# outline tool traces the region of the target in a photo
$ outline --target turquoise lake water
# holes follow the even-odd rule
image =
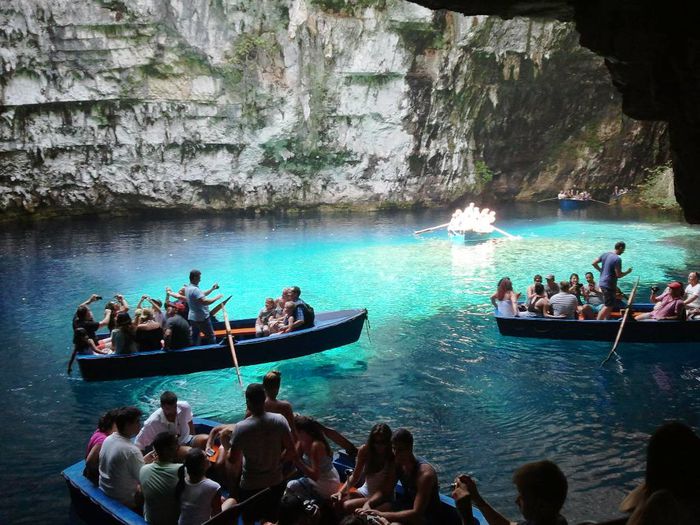
[[[224,294],[232,294],[229,311],[233,317],[254,317],[267,296],[277,296],[284,286],[296,284],[317,311],[366,306],[372,329],[354,345],[295,360],[241,369],[245,384],[258,381],[272,367],[283,371],[282,397],[291,400],[297,412],[313,415],[360,443],[376,421],[410,428],[416,436],[416,452],[435,463],[444,493],[456,473],[470,472],[478,479],[482,494],[512,518],[517,518],[511,472],[525,461],[548,458],[558,462],[569,478],[570,492],[565,511],[571,522],[615,516],[618,502],[642,477],[645,443],[649,433],[665,419],[679,419],[700,428],[700,343],[662,346],[622,344],[619,357],[604,368],[598,367],[611,344],[512,339],[499,336],[488,300],[499,278],[508,275],[523,293],[534,273],[554,273],[558,279],[590,270],[590,262],[620,239],[628,242],[622,265],[635,271],[620,283],[628,292],[637,276],[643,298],[651,285],[686,276],[700,264],[700,230],[672,217],[600,208],[565,216],[553,206],[502,209],[497,225],[520,238],[465,245],[449,241],[444,231],[416,237],[412,231],[445,222],[451,211],[249,219],[229,218],[92,219],[48,221],[26,226],[4,226],[0,234],[0,276],[5,284],[0,317],[2,364],[0,375],[6,417],[0,433],[4,450],[0,479],[5,497],[0,500],[0,523],[73,523],[67,493],[59,472],[82,457],[85,444],[103,410],[132,403],[150,413],[162,391],[169,388],[191,403],[197,415],[228,422],[239,420],[244,411],[243,396],[232,370],[104,383],[84,383],[76,370],[71,378],[64,373],[71,350],[71,318],[76,306],[94,292],[106,298],[121,292],[134,304],[143,293],[162,298],[166,284],[176,288],[187,280],[189,269],[200,268],[204,287],[218,281]]]

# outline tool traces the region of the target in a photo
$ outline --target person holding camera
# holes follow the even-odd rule
[[[92,294],[89,298],[78,306],[72,321],[72,326],[74,331],[82,327],[86,332],[89,338],[97,345],[97,340],[96,333],[98,329],[107,326],[110,322],[112,312],[108,309],[105,310],[103,318],[100,322],[95,320],[89,305],[103,298],[96,294]]]
[[[635,316],[635,320],[679,320],[684,312],[685,308],[682,284],[676,280],[667,285],[667,289],[657,298],[659,288],[655,286],[651,288],[651,294],[650,299],[652,303],[657,303],[651,312],[642,313]]]
[[[620,256],[625,252],[626,245],[622,240],[615,244],[613,251],[604,253],[592,262],[592,266],[600,272],[599,285],[603,292],[604,300],[604,305],[600,310],[597,317],[598,320],[607,320],[612,312],[615,304],[617,285],[617,280],[631,273],[633,268],[629,267],[625,272],[621,270],[622,261]]]

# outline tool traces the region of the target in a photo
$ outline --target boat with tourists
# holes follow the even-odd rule
[[[88,479],[83,474],[86,462],[82,460],[64,469],[61,474],[66,482],[70,496],[72,508],[78,516],[89,525],[147,525],[143,517],[123,504],[109,497]],[[461,525],[461,521],[453,499],[440,494],[439,520],[434,521],[446,525]],[[343,452],[337,452],[333,459],[333,464],[338,472],[341,481],[344,482],[355,465],[354,458]],[[193,422],[197,434],[208,433],[220,423],[211,420],[194,417]],[[218,516],[227,515],[226,523],[238,523],[236,511],[245,504],[245,501]],[[486,525],[486,520],[478,509],[473,508],[473,515],[479,525]],[[206,524],[223,522],[215,516]],[[403,488],[397,483],[396,491],[400,492]]]
[[[496,212],[487,208],[481,209],[473,203],[470,203],[464,210],[458,209],[453,213],[450,222],[436,226],[415,231],[416,235],[446,228],[450,239],[462,243],[473,244],[485,241],[498,236],[498,234],[514,239],[514,236],[493,225],[496,219]]]
[[[619,316],[607,320],[594,320],[562,319],[547,317],[534,317],[528,316],[508,317],[496,315],[496,321],[500,334],[506,336],[549,339],[614,341],[622,324]],[[677,343],[696,342],[700,340],[700,322],[691,320],[634,321],[630,316],[630,322],[626,323],[620,338],[621,342],[648,343]],[[649,312],[654,308],[651,303],[634,303],[634,312]]]
[[[262,337],[255,337],[255,318],[231,321],[231,333],[235,338],[235,352],[239,366],[253,365],[290,359],[312,354],[354,343],[358,340],[367,317],[367,309],[350,309],[316,313],[313,326],[305,329]],[[215,335],[222,340],[214,344],[195,346],[174,350],[164,350],[144,351],[128,354],[90,355],[78,355],[76,359],[83,379],[87,381],[101,381],[167,375],[174,375],[235,367],[231,350],[227,343],[227,333],[224,322],[214,322]],[[99,339],[108,338],[109,334],[98,334]]]

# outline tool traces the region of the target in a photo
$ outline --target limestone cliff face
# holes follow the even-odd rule
[[[445,204],[483,193],[509,198],[549,197],[563,186],[575,185],[606,193],[612,185],[631,185],[643,178],[646,169],[666,162],[665,127],[624,118],[601,60],[578,46],[574,28],[562,23],[456,15],[394,0],[94,0],[8,0],[0,8],[0,209],[5,217],[34,213],[141,208],[260,209],[320,206],[376,207]]]

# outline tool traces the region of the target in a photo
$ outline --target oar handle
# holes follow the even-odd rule
[[[228,345],[231,352],[232,357],[235,367],[238,379],[240,386],[243,386],[242,378],[241,377],[234,343],[229,320],[225,307],[226,306],[221,305],[222,312],[224,319],[224,323],[226,331]]]

